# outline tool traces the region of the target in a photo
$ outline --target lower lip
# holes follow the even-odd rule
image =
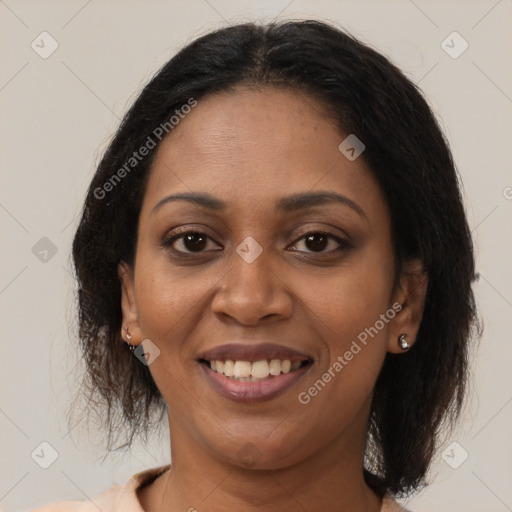
[[[312,365],[310,364],[288,373],[279,375],[260,382],[244,382],[231,379],[212,370],[205,363],[199,363],[206,377],[216,391],[224,397],[237,402],[246,403],[255,403],[270,400],[285,392],[309,370]]]

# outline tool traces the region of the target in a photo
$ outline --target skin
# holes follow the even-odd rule
[[[402,353],[396,339],[404,332],[413,344],[421,321],[427,282],[418,261],[408,261],[394,288],[395,268],[388,206],[377,183],[361,157],[349,162],[337,148],[346,136],[315,100],[292,90],[238,88],[203,98],[160,145],[147,185],[139,221],[139,236],[134,268],[121,263],[123,325],[129,329],[132,345],[150,339],[161,353],[148,367],[169,408],[172,469],[139,492],[140,504],[146,512],[189,510],[297,511],[380,511],[381,500],[365,483],[362,472],[366,427],[374,384],[387,352]],[[315,359],[312,368],[282,395],[259,404],[240,404],[220,396],[209,384],[196,360],[200,352],[225,343],[238,341],[246,343],[273,342],[298,349]],[[348,349],[359,334],[378,320],[396,302],[403,307],[306,406],[296,398],[314,384]],[[290,194],[322,190],[339,193],[357,204],[364,214],[335,201],[289,213],[275,212],[275,201]],[[182,200],[169,202],[154,211],[155,206],[170,193],[207,192],[227,203],[226,211],[214,211]],[[180,259],[162,242],[180,226],[204,233],[208,238],[199,253],[181,237],[171,246],[184,254]],[[249,235],[262,247],[262,252],[250,265],[235,250]],[[320,228],[350,243],[347,247],[332,239],[308,243],[305,236]],[[250,442],[256,449],[255,463],[249,468],[238,454]]]

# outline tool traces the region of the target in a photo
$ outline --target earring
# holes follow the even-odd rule
[[[128,326],[125,326],[124,328],[126,332],[126,337],[128,341],[127,344],[129,348],[129,350],[133,353],[137,346],[129,343],[129,339],[130,341],[132,337],[133,336],[129,334],[128,330]]]
[[[404,333],[400,335],[398,339],[398,343],[400,347],[403,351],[408,351],[411,347],[411,346],[407,340],[406,338],[406,334]]]

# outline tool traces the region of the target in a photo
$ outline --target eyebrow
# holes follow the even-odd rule
[[[280,198],[276,202],[276,211],[281,211],[285,213],[289,213],[303,209],[327,204],[340,203],[351,208],[362,217],[367,218],[363,209],[351,199],[332,191],[320,191],[318,192],[310,192],[298,193],[285,197]],[[206,193],[190,192],[192,193],[178,193],[167,196],[158,202],[150,213],[153,214],[162,207],[167,204],[174,201],[187,201],[200,206],[216,211],[221,211],[226,209],[228,204],[224,201]]]

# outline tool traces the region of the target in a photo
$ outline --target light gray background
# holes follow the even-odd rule
[[[473,361],[472,397],[458,430],[445,439],[431,474],[432,485],[407,503],[415,512],[482,511],[506,512],[512,510],[512,388],[511,384],[512,242],[512,181],[510,148],[512,139],[511,0],[449,1],[404,0],[388,1],[243,1],[225,0],[157,1],[30,1],[0,0],[0,135],[1,157],[0,221],[2,225],[0,295],[2,334],[0,417],[1,445],[0,506],[3,511],[19,511],[59,499],[87,499],[143,469],[167,463],[169,450],[166,435],[122,457],[104,459],[99,434],[88,435],[80,422],[70,433],[66,421],[67,403],[77,381],[75,340],[73,336],[74,295],[69,253],[79,208],[96,163],[126,109],[149,77],[183,45],[213,28],[245,20],[280,18],[318,18],[339,24],[392,59],[422,88],[444,127],[463,179],[468,215],[475,238],[480,279],[475,288],[486,331]],[[44,440],[58,452],[58,459],[45,471],[30,456]],[[470,44],[467,50],[454,60],[440,44],[455,30]],[[58,43],[58,49],[45,60],[30,47],[33,40],[42,47],[39,34],[46,30]],[[460,444],[448,450],[448,461],[460,460],[466,450],[470,456],[455,470],[442,459],[442,450],[455,441]],[[54,256],[31,250],[45,236],[58,250]],[[452,38],[446,43],[458,50],[463,41]]]

